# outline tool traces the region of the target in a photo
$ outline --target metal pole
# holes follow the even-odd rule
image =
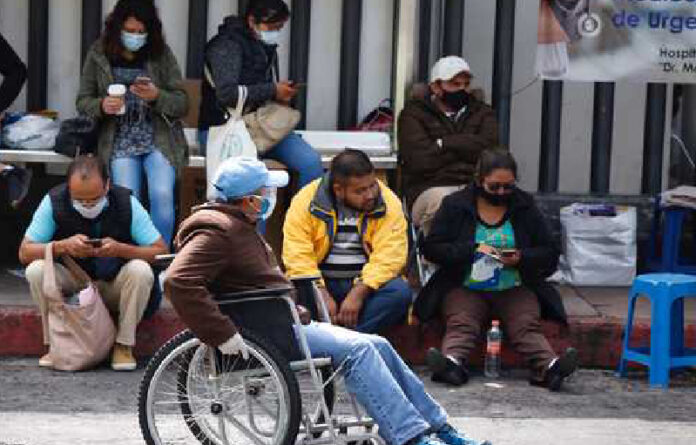
[[[430,66],[430,53],[432,37],[432,21],[433,9],[432,0],[419,0],[419,43],[418,66],[418,73],[417,80],[423,82],[427,82]]]
[[[294,0],[292,6],[292,20],[290,51],[289,78],[297,82],[306,83],[308,78],[309,64],[310,35],[311,27],[311,0]],[[296,97],[294,103],[296,108],[302,113],[302,117],[298,127],[302,129],[306,127],[307,93],[307,88],[302,88]]]
[[[207,40],[208,11],[209,5],[209,0],[189,0],[188,48],[187,57],[187,65],[186,74],[188,78],[194,78],[199,79],[203,77],[204,53]]]
[[[341,66],[338,123],[338,129],[344,129],[349,128],[357,124],[360,59],[360,49],[362,14],[362,0],[343,0],[343,5],[341,43]]]
[[[561,136],[563,82],[555,80],[553,81],[547,80],[543,82],[542,109],[541,146],[539,177],[539,191],[548,193],[557,192],[559,187],[560,144]]]
[[[614,100],[615,84],[612,82],[599,82],[595,84],[594,97],[594,108],[592,142],[591,171],[591,179],[590,188],[592,193],[609,193],[610,189],[611,161],[613,129],[614,111]]]
[[[667,88],[666,84],[660,83],[649,83],[647,90],[646,114],[644,130],[644,146],[642,176],[642,193],[647,194],[658,194],[662,189],[662,176],[665,123]]]
[[[27,104],[28,111],[38,111],[46,108],[47,100],[48,40],[49,27],[48,0],[30,0],[29,7],[29,26],[28,59]]]
[[[465,0],[445,0],[444,17],[443,56],[452,55],[461,55],[463,47],[463,24],[465,9]]]
[[[238,16],[243,18],[245,14],[249,4],[251,0],[238,0]]]
[[[81,60],[84,64],[85,57],[91,46],[100,36],[101,32],[102,16],[102,1],[86,0],[82,0],[82,19],[81,42]]]
[[[515,0],[498,0],[496,10],[493,81],[493,105],[496,110],[499,126],[499,140],[501,144],[509,145],[512,82],[514,55],[515,13]]]
[[[415,56],[415,33],[418,8],[417,0],[396,0],[394,12],[394,39],[392,68],[392,94],[394,115],[398,117],[408,97],[408,90],[412,85],[414,72],[413,67]],[[394,146],[398,151],[396,134],[397,136],[398,119],[394,126],[394,130],[392,139]]]

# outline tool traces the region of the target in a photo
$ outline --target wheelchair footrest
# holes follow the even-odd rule
[[[309,369],[309,360],[300,360],[298,361],[294,361],[290,363],[291,370],[295,372]],[[313,358],[312,361],[316,368],[322,368],[331,366],[332,364],[331,358]]]

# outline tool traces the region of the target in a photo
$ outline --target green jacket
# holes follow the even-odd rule
[[[170,126],[187,114],[188,108],[188,96],[183,88],[182,75],[177,62],[170,48],[166,45],[164,53],[158,59],[151,59],[146,62],[146,68],[151,78],[160,91],[159,97],[152,105],[155,136],[155,144],[178,172],[188,161],[188,148],[183,137],[181,126]],[[111,158],[117,122],[114,116],[104,115],[101,106],[103,98],[107,96],[108,87],[114,80],[110,64],[105,54],[101,40],[97,40],[90,49],[85,60],[76,103],[78,112],[97,119],[100,125],[98,152],[101,159],[108,165]]]

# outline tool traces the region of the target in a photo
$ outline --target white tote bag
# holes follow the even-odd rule
[[[257,149],[249,133],[242,116],[247,94],[247,89],[243,86],[239,86],[239,91],[237,104],[235,109],[228,109],[229,119],[226,123],[220,126],[210,127],[207,144],[206,157],[206,174],[208,186],[208,196],[211,196],[212,186],[211,182],[220,164],[225,160],[231,157],[250,157],[257,158]],[[208,76],[209,81],[213,80]]]
[[[561,208],[560,216],[562,229],[563,251],[559,266],[560,273],[553,277],[572,285],[581,286],[630,286],[636,275],[637,245],[637,212],[635,207],[616,206],[616,216],[593,216],[577,211],[577,204]]]

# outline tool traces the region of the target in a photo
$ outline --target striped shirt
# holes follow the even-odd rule
[[[360,276],[363,267],[367,262],[367,257],[360,238],[359,227],[359,212],[347,208],[339,204],[338,213],[337,230],[333,244],[324,262],[320,265],[320,269],[324,277],[330,279],[352,279]]]

